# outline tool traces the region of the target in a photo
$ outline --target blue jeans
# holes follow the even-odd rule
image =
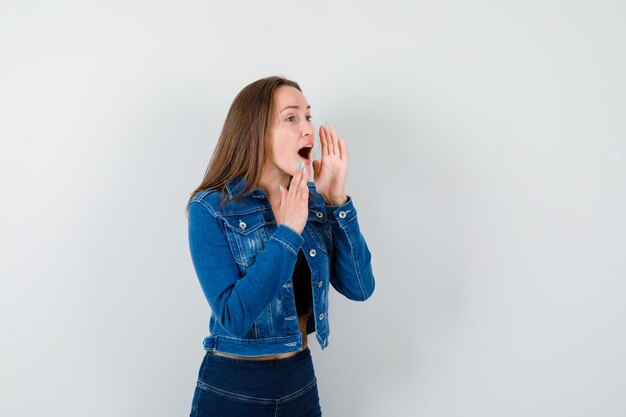
[[[317,382],[309,347],[291,357],[260,361],[231,358],[215,355],[207,351],[200,367],[197,383],[192,402],[190,417],[233,417],[237,416],[274,417],[318,417],[322,415],[318,397]]]

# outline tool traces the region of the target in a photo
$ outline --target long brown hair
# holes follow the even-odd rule
[[[227,115],[219,138],[201,183],[192,193],[187,204],[187,209],[192,199],[198,192],[219,189],[227,196],[226,185],[233,179],[240,175],[247,181],[245,188],[230,201],[237,201],[257,186],[261,176],[262,169],[267,157],[271,151],[271,145],[269,138],[273,119],[275,114],[274,105],[274,92],[278,87],[283,85],[290,86],[302,91],[297,82],[278,76],[271,76],[253,82],[244,87],[238,94],[233,101]]]

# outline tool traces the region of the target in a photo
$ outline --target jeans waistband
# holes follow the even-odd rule
[[[216,388],[222,391],[259,398],[284,398],[312,384],[316,379],[310,350],[306,348],[290,357],[266,360],[254,360],[230,358],[212,354],[207,351],[198,376],[199,381],[208,386]]]
[[[306,348],[294,355],[283,358],[259,360],[232,358],[214,354],[210,351],[207,351],[207,360],[214,363],[235,364],[241,366],[258,368],[259,367],[273,367],[297,363],[310,357],[311,356],[309,347]]]

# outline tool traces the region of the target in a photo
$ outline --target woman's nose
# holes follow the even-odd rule
[[[314,129],[312,123],[308,122],[306,122],[303,127],[302,130],[302,136],[313,135],[314,133]]]

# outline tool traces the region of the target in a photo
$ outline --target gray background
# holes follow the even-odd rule
[[[190,192],[200,183],[232,98],[246,83],[276,73],[298,80],[312,106],[315,124],[334,123],[347,141],[351,157],[347,190],[356,203],[362,231],[372,252],[377,288],[370,301],[357,304],[332,291],[330,347],[324,351],[310,338],[325,416],[625,416],[626,238],[625,5],[618,1],[562,1],[248,2],[154,1],[56,2],[4,0],[0,5],[0,177],[1,185],[0,416],[180,416],[188,414],[210,313],[194,273],[188,250],[185,205]]]

